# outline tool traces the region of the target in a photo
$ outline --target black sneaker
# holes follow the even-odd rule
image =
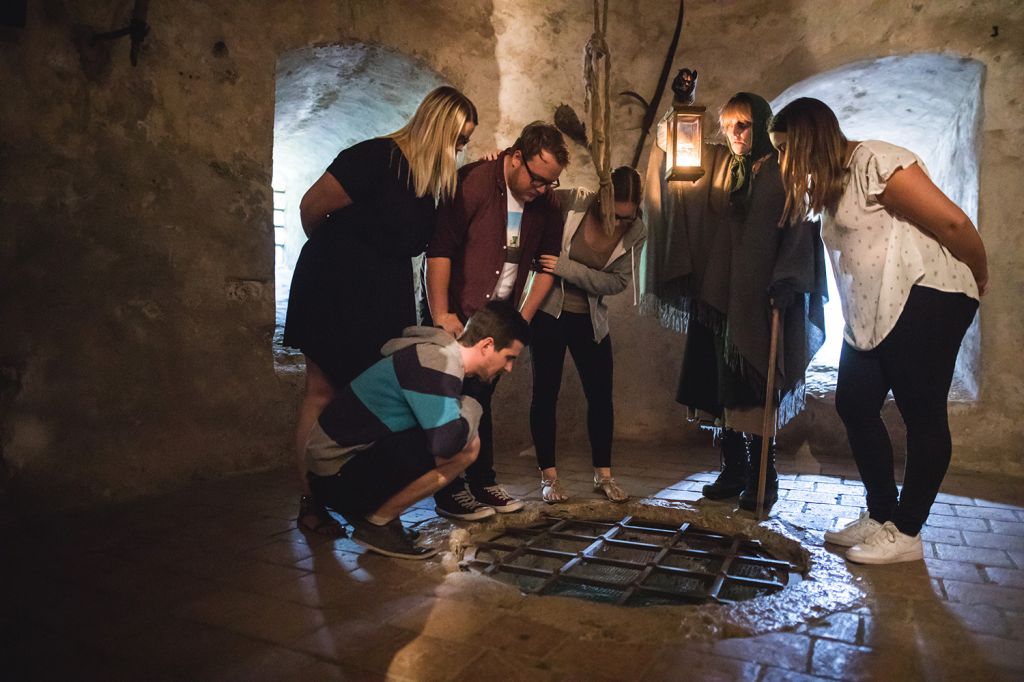
[[[454,494],[444,489],[435,495],[435,509],[438,514],[445,517],[462,520],[473,521],[479,520],[495,515],[495,510],[489,506],[482,504],[474,498],[473,494],[463,486],[456,489]]]
[[[500,485],[480,486],[469,484],[469,489],[476,500],[480,503],[495,510],[497,513],[512,513],[520,510],[526,505],[523,501],[515,498],[511,495]]]
[[[386,556],[404,559],[419,560],[429,558],[438,552],[437,548],[416,546],[402,531],[391,524],[379,526],[364,520],[355,522],[355,529],[352,537],[353,541],[369,550]]]

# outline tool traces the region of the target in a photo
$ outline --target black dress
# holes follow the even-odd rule
[[[408,162],[393,140],[381,138],[361,142],[341,152],[326,171],[337,179],[354,203],[332,214],[313,234],[302,248],[292,279],[284,333],[284,345],[299,349],[322,369],[333,386],[341,388],[381,357],[380,348],[387,340],[400,336],[404,327],[417,324],[412,258],[422,253],[432,233],[435,217],[435,200],[431,195],[416,198]]]

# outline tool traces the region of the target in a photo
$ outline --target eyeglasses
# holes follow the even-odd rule
[[[532,186],[538,189],[545,187],[552,189],[558,188],[560,184],[559,179],[549,180],[533,172],[530,168],[526,160],[525,156],[522,156],[523,164],[529,175]]]
[[[615,220],[618,222],[629,222],[631,223],[636,220],[638,216],[636,212],[628,215],[621,215],[615,214]]]

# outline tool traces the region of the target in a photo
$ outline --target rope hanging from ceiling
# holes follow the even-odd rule
[[[612,234],[615,228],[613,188],[611,182],[611,143],[609,136],[611,125],[610,76],[611,56],[605,36],[608,23],[608,0],[594,0],[594,31],[585,48],[584,70],[585,106],[589,114],[591,130],[589,149],[599,182],[599,199],[603,208],[603,228],[607,234]]]

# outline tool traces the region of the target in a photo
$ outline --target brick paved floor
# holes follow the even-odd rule
[[[305,536],[294,529],[295,499],[288,471],[280,471],[192,485],[183,491],[116,508],[56,519],[3,541],[0,622],[0,679],[451,680],[725,680],[913,679],[974,680],[1024,679],[1024,494],[1020,480],[993,476],[949,475],[924,532],[926,561],[892,566],[850,568],[867,597],[858,605],[789,631],[676,645],[647,641],[602,641],[536,618],[544,600],[529,596],[494,607],[445,590],[440,564],[395,561],[366,553],[348,539],[331,541]],[[782,498],[772,514],[819,537],[822,531],[861,512],[864,492],[849,461],[822,461],[803,451],[780,461]],[[701,484],[713,478],[718,456],[710,447],[700,450],[619,443],[616,478],[633,495],[697,502]],[[500,475],[511,491],[537,500],[536,470],[529,454],[499,456]],[[560,471],[576,498],[590,496],[588,460],[581,451],[560,454]],[[431,505],[423,503],[403,517],[409,524],[433,517]]]

